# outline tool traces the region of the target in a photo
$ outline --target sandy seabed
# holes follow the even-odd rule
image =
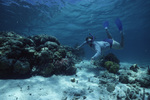
[[[69,76],[59,75],[58,76],[54,75],[46,78],[41,76],[34,76],[28,79],[12,79],[0,80],[0,100],[125,100],[126,95],[125,91],[126,91],[131,88],[128,84],[123,84],[119,82],[114,83],[116,84],[114,89],[111,93],[108,89],[105,83],[103,84],[100,83],[100,79],[102,81],[100,74],[107,72],[107,71],[102,68],[98,68],[95,66],[90,64],[90,62],[86,60],[85,60],[76,65],[77,69],[77,71],[76,75]],[[121,68],[128,67],[129,67],[133,64],[125,63],[121,63]],[[145,89],[145,93],[150,93],[150,89]],[[139,94],[143,94],[142,87],[140,92],[139,90]],[[134,99],[137,100],[141,100],[140,95],[136,97],[140,99]],[[145,97],[145,100],[147,100],[147,97]]]

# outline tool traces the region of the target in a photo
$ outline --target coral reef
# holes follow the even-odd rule
[[[10,75],[10,77],[19,77],[28,75],[29,76],[36,75],[49,76],[53,74],[64,74],[69,75],[74,74],[76,73],[76,69],[74,66],[75,62],[78,61],[78,57],[74,54],[72,52],[74,49],[70,47],[72,49],[70,50],[65,49],[68,48],[63,46],[62,46],[56,38],[52,36],[40,35],[29,37],[24,37],[17,34],[13,32],[0,32],[0,78],[7,77]]]
[[[113,73],[117,73],[119,69],[119,64],[116,63],[111,61],[106,61],[104,65],[104,66],[109,72]]]
[[[75,45],[74,48],[68,46],[64,46],[64,47],[68,52],[67,53],[70,53],[68,55],[71,55],[72,56],[72,54],[77,56],[74,56],[74,58],[78,59],[80,62],[84,56],[85,53],[83,48],[79,49],[79,50],[75,49],[74,48],[78,48]],[[71,52],[71,53],[70,52]]]
[[[60,60],[56,60],[54,64],[55,66],[54,70],[55,68],[56,71],[55,72],[56,74],[60,74],[65,72],[65,74],[69,75],[73,73],[75,74],[76,70],[75,66],[74,68],[74,63],[72,62],[73,61],[67,58],[63,58]],[[70,67],[71,64],[72,67]],[[61,70],[56,70],[59,69]]]
[[[113,73],[117,73],[119,69],[120,65],[119,66],[120,61],[119,60],[114,54],[110,53],[109,54],[101,58],[100,58],[94,62],[94,65],[99,66],[105,67],[109,72]]]
[[[138,72],[139,66],[138,68],[137,64],[133,64],[130,68],[130,70],[135,71],[133,72]]]
[[[129,84],[135,84],[141,87],[148,88],[150,88],[150,79],[149,75],[146,75],[148,74],[144,71],[140,70],[140,67],[138,72],[133,71],[129,69],[123,70],[125,71],[121,71],[118,73],[120,73],[119,77],[119,81],[122,83]]]
[[[109,61],[115,62],[115,63],[119,64],[120,62],[120,60],[112,53],[110,53],[108,54],[102,58],[103,60],[103,62]],[[104,64],[105,63],[103,63],[103,64]]]

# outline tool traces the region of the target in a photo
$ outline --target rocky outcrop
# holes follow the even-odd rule
[[[115,74],[119,71],[120,65],[119,63],[121,62],[119,60],[114,54],[110,53],[105,56],[99,59],[94,62],[94,65],[99,66],[101,66],[105,68],[111,73],[115,73]]]
[[[0,32],[0,78],[8,77],[12,77],[14,76],[15,78],[25,76],[23,77],[35,75],[50,76],[53,74],[62,74],[71,75],[76,73],[76,69],[74,66],[75,62],[76,62],[78,57],[75,57],[77,56],[73,54],[71,50],[67,50],[67,47],[60,45],[59,41],[54,37],[52,36],[40,35],[29,37],[24,37],[17,34],[13,32]]]
[[[134,65],[133,65],[129,68],[131,69],[126,70],[128,69],[120,71],[121,74],[119,76],[119,80],[121,83],[130,84],[135,84],[141,87],[148,88],[150,88],[150,75],[146,75],[148,74],[146,72],[141,70],[140,67],[135,67],[138,68],[138,71],[136,71],[132,69]]]

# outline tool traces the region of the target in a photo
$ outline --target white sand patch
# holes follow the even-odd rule
[[[54,75],[50,77],[46,78],[41,76],[34,76],[28,79],[18,79],[4,80],[0,80],[0,100],[71,100],[77,98],[75,99],[82,100],[117,100],[117,95],[121,96],[119,97],[124,97],[125,95],[125,91],[130,87],[125,84],[120,84],[122,83],[117,84],[114,91],[110,93],[110,92],[107,91],[106,87],[105,87],[98,82],[100,81],[98,77],[100,73],[102,70],[93,65],[91,65],[89,61],[82,61],[81,63],[77,64],[76,63],[77,71],[76,75],[69,76],[65,76],[59,75],[58,76]],[[121,63],[122,66],[130,66],[130,64],[125,63]],[[73,80],[76,82],[71,82],[71,80]],[[149,91],[149,89],[145,90],[148,91]]]

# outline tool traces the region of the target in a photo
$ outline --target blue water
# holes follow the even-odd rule
[[[150,8],[149,10],[150,4],[150,0],[0,0],[0,31],[13,31],[17,33],[22,35],[29,36],[40,34],[46,34],[55,36],[58,38],[62,45],[66,45],[73,46],[77,43],[79,44],[83,42],[86,36],[91,32],[96,38],[96,40],[101,40],[106,38],[105,31],[102,24],[105,20],[109,21],[110,25],[109,29],[113,36],[117,41],[120,41],[120,35],[118,30],[115,24],[114,20],[119,17],[123,23],[123,27],[125,35],[125,45],[124,49],[120,50],[113,50],[109,51],[116,54],[122,62],[138,63],[143,64],[148,64],[150,61]],[[94,52],[90,50],[89,46],[84,48],[87,50],[86,52],[85,58],[88,59],[92,56]]]

